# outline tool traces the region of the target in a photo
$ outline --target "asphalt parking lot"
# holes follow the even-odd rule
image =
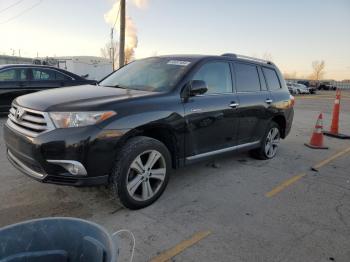
[[[50,216],[71,216],[83,218],[99,223],[112,232],[122,229],[129,229],[134,233],[136,240],[135,261],[316,261],[350,261],[350,150],[328,162],[323,161],[350,147],[350,140],[341,140],[325,137],[325,143],[331,148],[320,151],[307,148],[303,144],[309,140],[319,112],[324,112],[324,123],[326,130],[329,126],[335,92],[329,91],[314,95],[300,96],[296,98],[295,117],[291,134],[281,144],[278,155],[275,159],[268,161],[253,160],[247,153],[226,155],[217,159],[215,167],[205,162],[175,171],[163,196],[150,207],[137,211],[131,211],[123,208],[110,197],[107,189],[101,188],[81,189],[38,183],[17,171],[7,162],[1,128],[0,135],[0,227],[27,219]],[[350,92],[343,92],[341,118],[341,131],[350,135]],[[122,238],[121,261],[128,261],[130,245],[130,241],[126,233]],[[319,172],[311,171],[310,166],[320,164]],[[0,120],[1,127],[5,121],[3,116]]]

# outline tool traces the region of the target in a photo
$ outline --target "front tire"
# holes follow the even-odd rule
[[[126,207],[130,209],[139,209],[150,205],[159,198],[164,191],[168,183],[171,164],[171,157],[169,152],[165,145],[159,141],[149,137],[139,136],[140,137],[131,138],[124,146],[119,153],[112,174],[112,190],[114,195],[119,198],[120,202]]]
[[[257,158],[258,159],[265,160],[274,158],[276,155],[281,136],[280,133],[280,129],[279,125],[275,122],[271,122],[269,125],[261,143],[261,147],[251,151],[253,157]]]

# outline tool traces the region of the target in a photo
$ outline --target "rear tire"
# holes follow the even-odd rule
[[[150,205],[160,197],[164,191],[168,183],[171,166],[171,157],[169,152],[165,145],[159,141],[145,136],[138,136],[130,139],[123,147],[119,153],[116,160],[114,169],[112,173],[112,182],[111,180],[112,191],[115,197],[119,198],[120,202],[126,207],[130,209],[140,209]]]
[[[277,152],[278,146],[280,139],[280,127],[277,123],[272,121],[269,125],[267,129],[261,142],[261,144],[260,148],[255,149],[251,151],[251,155],[255,158],[257,159],[264,160],[271,159],[275,157]]]

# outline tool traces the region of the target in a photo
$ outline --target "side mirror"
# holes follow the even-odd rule
[[[193,80],[188,83],[189,92],[189,96],[192,96],[201,95],[207,92],[208,90],[208,88],[206,82],[201,80]]]

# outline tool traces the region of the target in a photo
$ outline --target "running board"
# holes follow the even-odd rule
[[[219,154],[225,153],[242,149],[251,148],[253,148],[260,144],[260,141],[254,141],[256,142],[252,142],[239,145],[222,149],[208,152],[187,157],[186,159],[187,161],[191,161],[203,158],[208,157]]]

